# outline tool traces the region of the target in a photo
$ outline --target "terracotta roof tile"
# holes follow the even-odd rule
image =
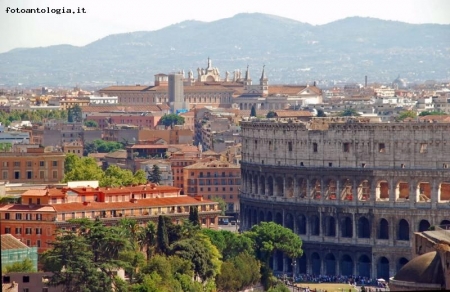
[[[2,235],[1,236],[1,251],[3,251],[15,249],[28,249],[29,247],[25,244],[21,242],[21,241],[10,234],[4,234]]]

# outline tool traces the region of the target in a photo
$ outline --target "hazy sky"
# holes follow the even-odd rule
[[[111,34],[147,30],[156,30],[172,24],[187,20],[213,21],[219,19],[231,17],[236,14],[246,12],[258,12],[277,15],[316,25],[327,23],[350,16],[373,17],[388,20],[395,20],[412,23],[429,23],[450,24],[450,0],[296,0],[235,0],[219,1],[183,0],[32,0],[0,0],[0,53],[19,47],[35,47],[59,44],[69,44],[81,46]],[[85,9],[86,13],[76,14],[22,14],[5,12],[8,7],[12,9],[43,8],[56,9],[69,8],[76,11],[79,7]]]

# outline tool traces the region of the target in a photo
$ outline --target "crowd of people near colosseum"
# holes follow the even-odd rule
[[[301,274],[296,277],[296,282],[322,283],[346,283],[352,285],[364,286],[365,285],[377,285],[377,280],[365,277],[359,276],[347,276],[341,275],[339,276],[321,275],[305,274]]]

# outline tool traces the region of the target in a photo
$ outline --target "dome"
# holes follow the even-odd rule
[[[445,285],[445,280],[444,275],[441,263],[441,259],[439,255],[436,251],[426,253],[413,259],[401,268],[394,277],[393,279],[399,281],[412,282],[426,284],[434,284]]]
[[[400,74],[392,83],[395,88],[405,88],[407,87],[406,82],[405,80],[400,78]]]

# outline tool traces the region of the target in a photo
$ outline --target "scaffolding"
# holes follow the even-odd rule
[[[37,247],[27,247],[29,248],[15,249],[6,249],[1,251],[1,258],[2,266],[3,270],[4,268],[13,264],[22,262],[26,259],[28,258],[32,262],[34,270],[37,271],[38,257]]]

